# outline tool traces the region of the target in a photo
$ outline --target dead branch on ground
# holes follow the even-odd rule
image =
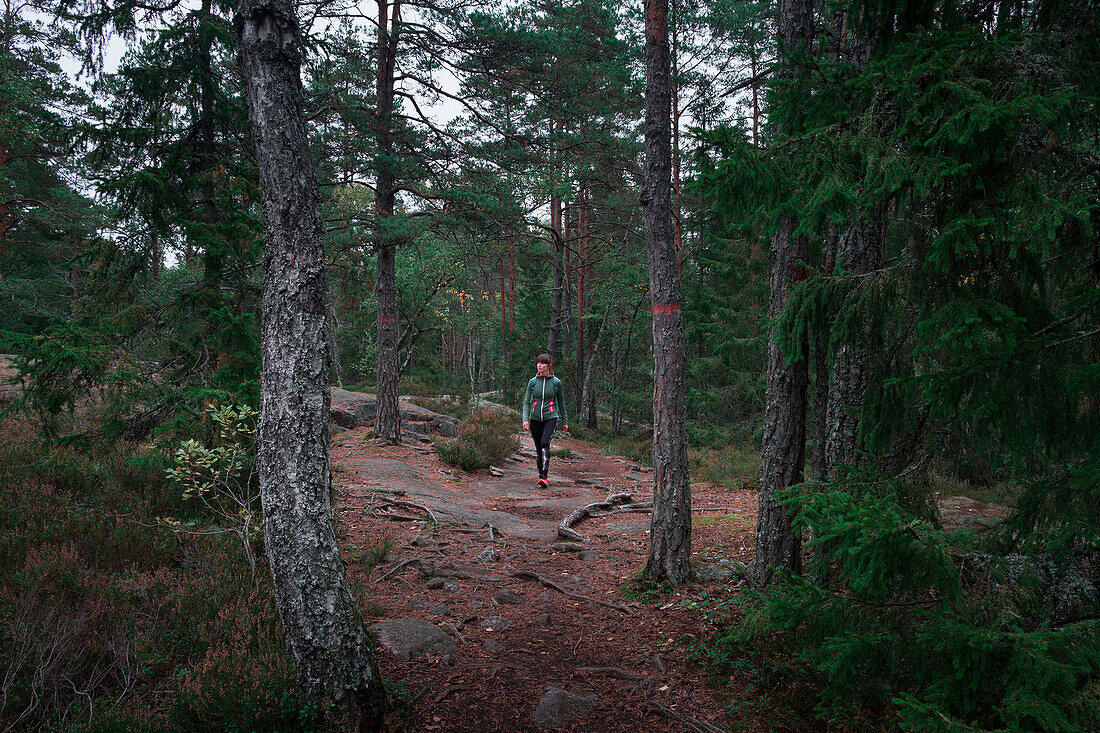
[[[421,558],[412,558],[414,559],[407,560],[397,564],[384,574],[377,579],[374,583],[379,583],[381,582],[395,573],[410,565],[420,562]]]

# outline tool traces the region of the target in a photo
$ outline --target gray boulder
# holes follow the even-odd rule
[[[491,631],[501,631],[511,626],[511,623],[505,618],[499,616],[495,616],[484,619],[481,624],[484,629]]]
[[[546,728],[559,727],[567,724],[599,705],[600,701],[599,697],[595,694],[583,696],[568,692],[559,686],[553,684],[548,687],[537,708],[532,715],[530,721],[536,726]]]
[[[475,560],[482,562],[496,562],[500,560],[500,556],[499,552],[495,547],[489,546],[484,549],[476,556]]]
[[[400,659],[408,660],[436,654],[441,654],[449,658],[457,649],[455,642],[439,627],[425,620],[416,618],[402,618],[381,622],[370,627],[377,635],[380,644]]]
[[[1084,574],[1079,566],[1069,561],[1059,561],[1049,554],[1024,555],[1012,554],[1001,556],[978,553],[966,553],[954,558],[962,583],[973,595],[980,598],[987,609],[992,612],[1007,602],[1023,620],[1026,629],[1035,629],[1048,620],[1059,626],[1095,616],[1100,610],[1100,592],[1095,584]]]

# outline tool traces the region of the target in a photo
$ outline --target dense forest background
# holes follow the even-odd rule
[[[784,473],[776,494],[800,539],[785,573],[728,607],[705,655],[719,676],[749,675],[764,691],[786,690],[776,724],[931,730],[1084,730],[1100,728],[1100,646],[1096,626],[1100,531],[1100,10],[1089,0],[860,0],[817,3],[675,0],[670,9],[673,225],[682,278],[692,479],[730,485]],[[91,706],[96,725],[175,725],[292,687],[285,651],[252,680],[236,679],[201,622],[212,609],[240,607],[239,630],[265,649],[280,645],[273,625],[248,620],[243,608],[270,601],[270,588],[237,565],[233,542],[195,538],[225,569],[218,582],[174,574],[178,536],[93,517],[89,505],[144,517],[174,516],[198,526],[215,520],[182,499],[163,473],[181,440],[216,443],[212,405],[259,406],[262,196],[241,83],[232,5],[214,0],[172,3],[5,1],[0,24],[0,352],[14,354],[24,389],[4,460],[1,565],[13,582],[0,593],[4,719],[30,727],[67,727],[86,701],[176,686],[171,708]],[[447,394],[517,404],[538,352],[554,353],[578,434],[645,461],[651,450],[653,354],[642,208],[644,68],[642,6],[605,0],[484,3],[444,0],[378,0],[377,4],[301,3],[304,113],[320,190],[329,293],[332,384],[425,397]],[[935,503],[945,493],[982,497],[1011,509],[989,532],[945,533]],[[172,625],[143,627],[144,667],[125,672],[133,632],[103,604],[142,609],[157,595],[170,598]],[[73,645],[71,670],[45,683],[21,654],[60,634]],[[769,443],[764,420],[780,398],[798,426],[783,450]],[[271,720],[325,718],[312,704],[280,693]],[[127,592],[128,574],[156,570],[140,593]],[[799,5],[808,21],[792,36],[783,19]],[[785,397],[768,388],[768,373],[789,373]],[[178,671],[189,658],[204,659],[209,675]],[[66,618],[58,597],[95,610]],[[124,548],[131,561],[109,560],[102,547]]]

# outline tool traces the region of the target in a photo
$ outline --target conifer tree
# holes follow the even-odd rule
[[[651,582],[667,582],[676,587],[688,581],[691,575],[691,499],[687,460],[687,433],[685,421],[685,348],[678,255],[673,238],[671,202],[671,74],[668,39],[668,0],[645,0],[646,104],[645,131],[646,149],[643,200],[653,322],[654,383],[653,388],[653,444],[654,498],[650,537],[650,549],[644,574]]]
[[[73,118],[86,101],[62,71],[59,62],[62,53],[74,50],[64,30],[45,23],[45,9],[32,3],[5,3],[0,18],[0,151],[0,303],[0,350],[10,353],[31,334],[69,319],[85,278],[79,258],[92,248],[97,217],[91,203],[68,183],[80,176]]]
[[[755,577],[758,586],[767,587],[776,583],[783,571],[801,572],[800,535],[778,497],[783,490],[802,481],[805,446],[807,364],[804,357],[783,352],[774,331],[769,337],[766,376],[767,385],[760,493],[756,536]],[[814,36],[813,0],[785,0],[781,3],[778,33],[780,56],[778,77],[784,82],[776,91],[777,99],[769,104],[777,134],[795,135],[800,131],[799,112],[807,71],[799,63],[809,52]],[[776,319],[784,307],[792,284],[805,278],[804,262],[808,259],[808,241],[805,235],[796,232],[797,224],[794,212],[789,212],[771,239],[769,318]]]

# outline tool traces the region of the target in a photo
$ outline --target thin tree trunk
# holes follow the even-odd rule
[[[583,375],[585,371],[586,350],[584,320],[586,289],[586,266],[585,262],[587,238],[587,225],[585,191],[583,187],[578,193],[576,238],[577,242],[577,261],[576,324],[576,366],[578,375]],[[576,411],[578,417],[584,405],[578,393]]]
[[[516,324],[515,315],[515,284],[516,280],[515,259],[515,237],[509,237],[509,249],[508,253],[509,263],[509,315],[511,326],[514,330]]]
[[[501,355],[506,357],[508,344],[507,334],[509,329],[507,300],[506,275],[504,257],[503,252],[499,258],[500,280],[499,286],[500,294],[501,318]]]
[[[561,224],[562,228],[563,256],[563,275],[561,308],[560,337],[562,359],[568,359],[573,351],[571,320],[572,304],[572,278],[573,274],[571,244],[572,230],[569,217],[572,209],[562,202]]]
[[[672,195],[673,239],[678,265],[682,262],[682,207],[681,184],[681,160],[679,142],[679,126],[681,115],[679,103],[678,55],[678,38],[675,20],[676,14],[675,0],[671,0],[672,15],[671,32],[671,54],[670,65],[672,72],[670,76],[672,119]]]
[[[752,142],[754,147],[758,146],[759,142],[758,132],[759,120],[759,85],[757,81],[757,59],[755,43],[750,45],[750,70],[752,82],[751,86],[752,100]]]
[[[210,27],[211,19],[211,0],[202,0],[198,25],[198,58],[200,95],[200,116],[199,123],[201,143],[199,163],[203,180],[202,191],[203,209],[208,219],[207,224],[212,225],[217,215],[214,181],[214,168],[216,164],[213,65],[212,58],[212,50],[215,34]]]
[[[592,377],[598,351],[604,336],[606,323],[610,310],[610,303],[605,309],[596,339],[591,351],[591,356],[586,367],[584,374],[582,390],[581,405],[586,405],[590,407],[589,423],[588,427],[595,428],[592,418],[594,410],[592,406],[594,402],[592,395]],[[578,411],[577,415],[579,419],[581,413]]]
[[[767,355],[765,419],[756,541],[755,577],[758,587],[766,588],[778,582],[783,572],[801,573],[801,536],[795,530],[785,507],[779,503],[779,493],[788,487],[802,482],[805,455],[807,368],[806,358],[789,363],[780,348],[773,328],[769,334]],[[806,277],[805,269],[799,264],[808,258],[808,242],[805,237],[794,237],[795,222],[787,219],[771,239],[769,319],[777,318],[787,300],[790,284]],[[813,35],[813,0],[785,0],[780,7],[780,76],[793,80],[796,74],[790,55],[809,50]],[[796,89],[787,88],[783,105],[797,110]]]
[[[343,383],[341,363],[339,356],[339,343],[337,338],[338,322],[337,314],[335,306],[330,303],[329,310],[328,340],[329,340],[332,365],[330,378],[335,380],[338,387],[343,388]]]
[[[478,402],[476,384],[476,340],[471,334],[467,340],[466,351],[466,363],[472,404],[476,405]]]
[[[257,446],[265,541],[281,621],[302,687],[313,695],[332,698],[360,715],[361,730],[379,729],[383,722],[385,696],[371,643],[358,614],[335,538],[330,495],[328,348],[326,341],[327,295],[320,215],[320,197],[302,116],[300,75],[301,41],[294,6],[289,0],[241,0],[236,21],[241,69],[263,194],[264,244],[264,277],[262,307],[262,397]]]
[[[563,318],[562,302],[564,283],[564,243],[562,237],[561,226],[562,212],[560,198],[553,194],[550,199],[551,233],[553,244],[553,261],[551,314],[547,345],[547,351],[556,361],[559,357],[559,342],[561,326]]]
[[[691,575],[691,497],[687,462],[685,342],[678,260],[673,239],[671,202],[671,89],[668,35],[668,0],[645,0],[645,48],[646,74],[644,187],[642,198],[650,280],[650,297],[653,315],[654,390],[653,405],[654,506],[651,523],[650,549],[644,574],[651,582],[667,582],[676,587],[688,581]]]
[[[398,243],[386,220],[393,216],[396,196],[396,180],[392,169],[394,80],[400,12],[400,0],[388,4],[387,0],[377,0],[379,14],[377,87],[379,163],[377,171],[377,192],[376,203],[379,220],[376,293],[378,305],[377,372],[377,402],[376,435],[394,444],[401,442],[401,423],[398,402],[399,381],[398,322],[395,251]]]

